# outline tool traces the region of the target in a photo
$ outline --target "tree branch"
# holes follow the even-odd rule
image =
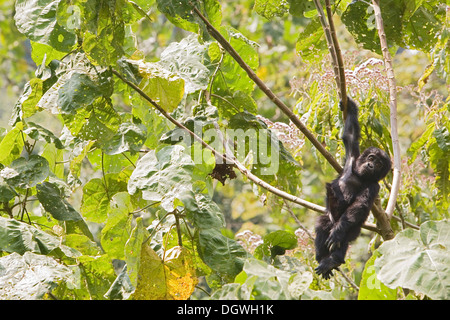
[[[393,181],[389,199],[386,209],[386,213],[389,219],[392,218],[400,187],[401,171],[401,159],[397,123],[397,90],[391,55],[389,53],[383,21],[379,4],[379,0],[372,0],[377,27],[380,40],[381,48],[383,55],[388,79],[390,100],[390,113],[391,131],[393,150],[394,161],[393,176]]]
[[[214,39],[220,43],[220,44],[241,67],[247,73],[250,78],[265,94],[297,127],[325,158],[333,167],[336,171],[340,172],[342,171],[342,167],[309,130],[294,113],[290,110],[288,106],[281,101],[267,86],[245,62],[226,39],[222,36],[218,30],[213,27],[206,17],[204,17],[200,11],[193,5],[193,10],[205,24],[209,33]]]
[[[327,15],[330,28],[331,36],[334,48],[334,53],[335,51],[338,72],[338,76],[339,80],[338,86],[342,103],[344,108],[343,115],[344,119],[346,119],[347,113],[347,97],[346,88],[345,71],[342,54],[337,37],[335,28],[334,23],[332,18],[333,16],[331,9],[330,0],[325,0],[326,6]],[[335,71],[336,73],[336,66]]]
[[[274,187],[261,179],[252,173],[231,154],[230,153],[224,155],[216,150],[208,144],[200,137],[186,127],[175,119],[162,108],[159,104],[154,101],[138,87],[138,86],[124,78],[120,73],[113,69],[112,70],[113,74],[114,74],[138,93],[142,97],[149,102],[165,117],[175,125],[185,131],[197,141],[210,151],[216,156],[223,159],[227,163],[234,165],[238,170],[250,180],[261,187],[282,198],[290,201],[310,209],[321,213],[325,213],[325,208],[319,205],[307,201],[287,193]]]

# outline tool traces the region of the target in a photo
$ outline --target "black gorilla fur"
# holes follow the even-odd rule
[[[344,127],[343,140],[346,152],[343,172],[334,180],[326,185],[327,196],[326,200],[326,213],[318,218],[316,224],[316,236],[315,240],[316,256],[319,266],[315,269],[317,274],[322,275],[323,278],[328,279],[332,276],[332,271],[344,262],[349,243],[357,238],[360,232],[361,228],[367,217],[380,188],[378,182],[385,177],[391,168],[391,161],[387,153],[375,147],[370,147],[360,154],[359,142],[360,138],[360,127],[358,121],[358,108],[352,100],[348,98],[347,116]]]

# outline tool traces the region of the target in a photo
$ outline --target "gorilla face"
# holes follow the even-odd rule
[[[357,159],[354,171],[362,180],[371,182],[378,181],[384,178],[391,169],[391,161],[389,157],[386,152],[380,149],[374,147],[370,147],[363,152]]]

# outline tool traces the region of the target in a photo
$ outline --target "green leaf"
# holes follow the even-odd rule
[[[297,268],[291,271],[279,269],[262,261],[252,258],[250,258],[245,261],[242,272],[236,276],[235,283],[227,284],[217,291],[212,296],[213,299],[254,300],[272,300],[301,299],[309,297],[311,290],[308,289],[313,280],[313,276],[310,272]]]
[[[256,0],[255,3],[254,10],[260,15],[264,17],[269,20],[273,19],[275,17],[281,17],[288,11],[289,7],[289,5],[287,1],[283,0]]]
[[[42,79],[36,78],[32,78],[25,86],[22,94],[19,98],[15,106],[15,109],[19,110],[20,114],[19,119],[24,119],[30,117],[41,109],[37,105],[43,94],[43,90],[44,82]]]
[[[189,155],[185,153],[184,147],[178,145],[173,146],[168,146],[163,148],[157,153],[153,150],[150,151],[136,163],[136,167],[131,176],[128,183],[128,190],[130,194],[134,194],[141,190],[144,199],[155,201],[163,201],[162,206],[168,211],[173,211],[173,201],[177,198],[179,199],[182,195],[190,190],[191,178],[194,165]]]
[[[31,46],[32,50],[31,52],[31,56],[33,60],[38,66],[42,64],[45,58],[46,65],[47,64],[53,60],[59,60],[63,58],[66,54],[66,52],[61,52],[49,45],[31,41]]]
[[[108,213],[108,217],[105,225],[101,232],[101,244],[103,248],[111,258],[120,259],[125,259],[125,244],[130,237],[131,231],[131,224],[132,216],[130,213],[134,210],[131,204],[130,195],[126,192],[121,192],[114,195],[110,203],[110,209]]]
[[[42,254],[46,255],[51,254],[60,257],[64,255],[71,257],[76,257],[82,255],[77,251],[61,244],[61,239],[25,223],[12,219],[7,219],[0,216],[0,251],[11,252],[9,253],[15,252],[22,255],[26,252],[30,251],[38,254]]]
[[[0,172],[0,176],[10,185],[14,187],[23,188],[30,188],[41,182],[47,178],[49,174],[49,166],[48,161],[44,158],[40,156],[36,155],[32,155],[27,159],[22,157],[15,160],[9,166],[5,168]]]
[[[225,55],[221,64],[221,76],[215,78],[213,85],[214,93],[221,96],[233,95],[233,92],[239,90],[246,93],[251,93],[253,90],[255,85],[253,81],[248,77],[247,72],[243,70],[239,64],[229,55]],[[257,69],[259,65],[259,57],[256,48],[256,44],[248,39],[242,34],[234,28],[227,26],[229,27],[221,27],[219,30],[225,38],[229,41],[231,45],[237,52],[248,66],[253,70]]]
[[[83,188],[83,194],[82,203],[80,211],[87,220],[98,223],[104,223],[106,220],[111,198],[118,192],[127,190],[127,182],[117,174],[107,174],[103,179],[97,178],[91,179]]]
[[[96,140],[103,142],[112,138],[117,131],[121,122],[120,117],[113,107],[110,100],[102,97],[96,100],[86,108],[78,109],[76,115],[68,114],[63,114],[64,122],[74,136],[84,140]]]
[[[359,287],[358,300],[397,300],[397,290],[389,288],[385,285],[377,278],[377,274],[376,269],[374,265],[376,258],[380,256],[379,252],[375,251],[371,258],[366,262]]]
[[[0,162],[4,164],[8,164],[14,159],[21,154],[24,144],[22,134],[23,126],[23,122],[16,123],[14,128],[9,131],[3,138],[0,143]]]
[[[27,129],[23,131],[31,138],[35,140],[39,140],[41,138],[48,143],[53,143],[57,149],[64,149],[64,146],[60,140],[49,130],[33,122],[28,122],[27,125]]]
[[[64,194],[55,183],[45,182],[37,186],[37,197],[40,202],[46,211],[50,213],[56,220],[63,221],[75,221],[82,220],[81,215],[69,204],[65,198]]]
[[[273,258],[277,255],[283,255],[287,249],[288,250],[294,249],[297,245],[297,237],[293,233],[286,231],[282,230],[278,230],[268,234],[264,236],[263,240],[263,244],[257,247],[255,254],[258,252],[262,252],[264,255],[269,256]]]
[[[0,177],[0,202],[7,202],[14,198],[16,196],[16,192]]]
[[[328,50],[326,41],[324,37],[324,31],[318,19],[313,19],[299,35],[296,45],[296,49],[299,55],[306,61],[312,63],[317,63],[322,60],[325,55],[329,52]]]
[[[58,91],[58,105],[61,109],[62,113],[72,114],[76,114],[76,110],[90,105],[99,97],[103,94],[97,84],[92,81],[87,74],[74,73],[70,78]]]
[[[150,63],[142,64],[139,65],[139,73],[143,78],[139,86],[141,90],[157,103],[167,112],[171,112],[177,108],[184,95],[184,88],[185,84],[183,79],[179,76],[172,72],[164,69],[159,65],[155,63]]]
[[[127,268],[126,264],[113,283],[108,291],[105,295],[105,297],[111,300],[125,300],[129,298],[136,288],[132,285],[127,273]]]
[[[139,152],[147,137],[147,132],[146,127],[142,125],[138,125],[130,122],[125,122],[120,125],[117,132],[110,140],[106,141],[102,144],[102,148],[106,154],[111,155],[119,154],[128,151],[134,153]]]
[[[450,223],[447,219],[440,221],[428,221],[422,224],[419,231],[412,229],[407,229],[401,232],[392,240],[384,242],[378,249],[382,256],[375,260],[376,272],[380,280],[390,288],[394,289],[400,287],[411,289],[424,294],[433,299],[440,299],[445,300],[450,299]]]
[[[143,225],[142,218],[140,217],[136,219],[136,225],[132,231],[130,237],[125,245],[125,260],[127,263],[127,273],[130,279],[131,284],[135,287],[137,286],[138,276],[140,266],[140,262],[142,246],[144,240],[147,232]]]
[[[236,241],[226,237],[221,234],[220,230],[216,229],[200,229],[198,236],[198,252],[201,258],[205,263],[207,265],[216,272],[225,276],[233,278],[241,271],[245,260],[248,256],[248,254],[242,246]]]
[[[381,54],[381,50],[378,33],[376,27],[374,12],[372,6],[367,2],[357,1],[349,4],[346,10],[342,16],[342,20],[346,26],[348,30],[353,36],[358,43],[362,44],[364,48],[372,51]],[[384,28],[388,43],[399,45],[403,44],[402,35],[402,23],[408,21],[408,19],[403,20],[406,8],[406,1],[392,0],[387,0],[380,3],[381,12],[383,12],[383,16]]]
[[[56,15],[57,8],[60,1],[48,0],[17,0],[15,6],[15,14],[14,18],[19,31],[27,36],[30,40],[41,43],[47,44],[59,51],[68,52],[72,50],[76,42],[76,37],[74,33],[68,31],[57,22]]]
[[[23,256],[16,253],[0,258],[0,286],[3,290],[0,290],[0,300],[26,300],[41,299],[61,282],[70,282],[74,285],[76,282],[75,274],[66,266],[59,263],[50,257],[36,254],[27,251]]]
[[[175,73],[185,81],[185,90],[187,94],[206,89],[209,83],[209,78],[212,72],[204,65],[209,62],[205,60],[208,46],[205,44],[200,44],[196,35],[190,35],[181,41],[171,43],[161,54],[161,60],[157,63],[165,69]]]
[[[206,195],[199,193],[187,192],[185,196],[180,199],[183,203],[185,205],[187,217],[197,228],[202,229],[214,228],[219,229],[225,226],[225,221],[222,213],[218,205],[214,202]]]

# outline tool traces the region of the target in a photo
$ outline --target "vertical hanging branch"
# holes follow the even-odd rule
[[[347,111],[347,102],[346,85],[344,64],[342,55],[338,40],[337,38],[336,31],[332,17],[334,16],[331,10],[330,0],[325,0],[328,21],[330,28],[331,37],[333,42],[334,50],[336,57],[339,81],[338,86],[342,103],[344,108],[343,115],[344,119],[346,119]],[[336,68],[335,71],[336,73]]]
[[[381,47],[385,63],[385,66],[388,78],[390,101],[390,111],[391,133],[392,138],[394,162],[393,175],[393,181],[390,196],[386,210],[386,214],[390,220],[393,214],[400,186],[401,170],[401,161],[397,123],[397,102],[396,98],[397,90],[396,83],[391,56],[389,52],[380,8],[379,4],[379,0],[372,0],[377,28],[380,40]]]
[[[319,0],[314,0],[314,3],[318,12],[318,16],[326,37],[327,45],[330,52],[331,57],[337,86],[340,98],[343,104],[344,109],[343,114],[343,118],[346,119],[347,109],[347,99],[346,88],[345,73],[342,56],[339,44],[337,38],[333,20],[332,17],[333,15],[331,10],[331,6],[329,0],[325,0],[326,6],[328,23],[325,19],[325,15],[322,7]]]

